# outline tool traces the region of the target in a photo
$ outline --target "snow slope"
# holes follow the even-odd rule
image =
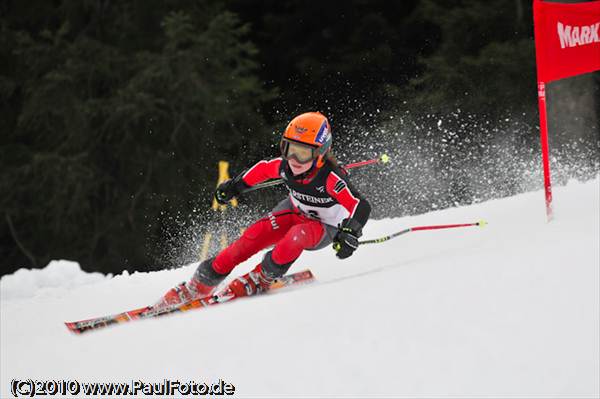
[[[1,362],[0,397],[10,397],[9,385],[12,378],[63,379],[125,382],[137,378],[151,383],[166,378],[212,382],[221,378],[235,385],[237,397],[335,396],[576,397],[599,397],[600,351],[599,343],[600,179],[585,183],[571,182],[568,186],[555,188],[555,221],[546,224],[541,191],[413,217],[369,222],[363,238],[386,234],[408,226],[468,222],[487,219],[489,227],[412,233],[382,244],[361,248],[352,258],[339,262],[330,250],[304,254],[291,271],[310,266],[320,282],[303,288],[169,317],[110,328],[80,336],[71,335],[61,322],[103,315],[154,302],[165,289],[189,277],[196,265],[158,272],[113,276],[88,275],[69,262],[54,262],[43,270],[22,270],[1,279]],[[235,270],[240,274],[257,263],[258,255]]]

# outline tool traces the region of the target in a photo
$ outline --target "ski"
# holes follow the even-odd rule
[[[236,299],[227,286],[223,290],[213,295],[195,299],[185,303],[162,307],[147,306],[132,310],[116,314],[95,318],[71,322],[65,322],[66,327],[72,332],[78,334],[116,324],[124,323],[136,320],[158,317],[169,314],[188,311],[193,309],[202,308],[227,302]],[[277,290],[295,285],[307,283],[314,281],[314,277],[310,269],[286,275],[275,281],[264,294],[267,294]]]

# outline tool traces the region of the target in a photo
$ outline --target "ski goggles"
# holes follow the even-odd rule
[[[291,159],[295,159],[298,163],[307,163],[312,161],[316,159],[319,155],[319,148],[287,139],[283,138],[281,142],[281,151],[283,158],[287,160]]]

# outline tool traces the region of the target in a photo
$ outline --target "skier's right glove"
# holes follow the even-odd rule
[[[333,248],[336,252],[336,256],[340,259],[349,258],[358,247],[359,243],[358,239],[361,235],[362,226],[356,220],[349,218],[343,220],[339,227],[339,229],[333,241]]]
[[[249,187],[242,179],[243,173],[235,178],[226,181],[220,184],[217,188],[215,192],[215,198],[219,204],[225,205],[233,198],[238,196]]]

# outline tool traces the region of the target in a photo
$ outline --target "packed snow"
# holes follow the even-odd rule
[[[21,270],[1,278],[1,331],[0,398],[12,397],[10,389],[12,379],[95,381],[99,382],[160,381],[166,378],[212,383],[221,379],[234,385],[237,397],[395,396],[400,397],[598,397],[600,368],[600,273],[600,179],[574,183],[555,188],[555,221],[546,223],[542,192],[534,192],[464,207],[447,209],[417,216],[368,222],[363,238],[375,238],[410,226],[487,221],[487,228],[467,228],[411,233],[384,243],[361,247],[353,257],[340,262],[329,249],[303,254],[290,271],[311,268],[318,281],[300,288],[153,320],[140,321],[79,335],[70,334],[62,322],[109,314],[153,303],[164,291],[193,274],[194,264],[171,270],[110,276],[83,272],[75,262],[55,261],[42,270]],[[250,269],[260,260],[260,253],[233,271],[237,275]]]

